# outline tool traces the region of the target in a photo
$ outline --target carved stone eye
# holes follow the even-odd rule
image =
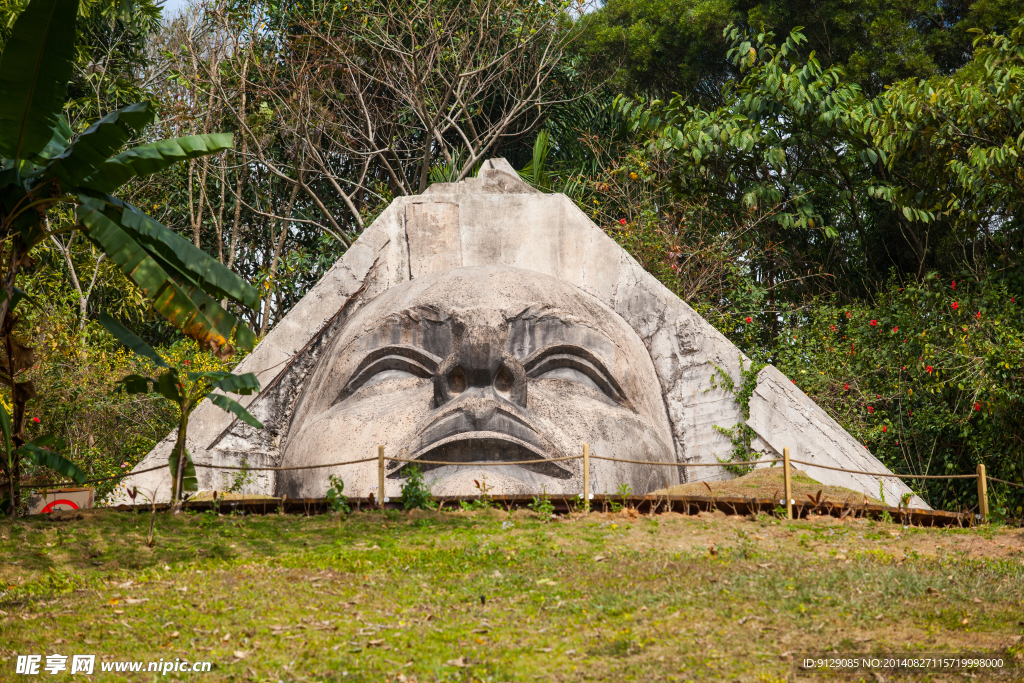
[[[456,368],[448,375],[448,382],[449,388],[452,394],[458,394],[464,392],[467,388],[467,381],[464,373],[461,368]]]
[[[603,391],[590,377],[576,369],[569,367],[560,367],[548,371],[538,376],[538,379],[558,379],[571,381],[588,387],[597,391]]]
[[[361,387],[367,387],[387,380],[396,379],[403,379],[413,377],[417,377],[413,373],[399,369],[387,369],[376,373],[363,383]]]
[[[493,382],[493,386],[496,392],[505,396],[510,396],[512,385],[514,381],[512,374],[503,366],[499,370],[496,375]]]

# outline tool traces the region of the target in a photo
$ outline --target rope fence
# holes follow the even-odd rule
[[[541,464],[579,460],[584,460],[584,491],[581,496],[586,495],[592,500],[593,494],[589,492],[589,463],[590,459],[629,464],[680,468],[772,465],[783,462],[787,513],[792,520],[792,505],[790,464],[798,464],[833,471],[882,478],[935,480],[946,479],[978,479],[979,509],[984,520],[988,515],[987,484],[988,480],[1018,488],[1024,488],[1023,484],[986,476],[984,464],[979,464],[975,474],[941,475],[923,475],[886,473],[855,470],[790,458],[788,448],[783,449],[784,453],[782,458],[747,461],[737,461],[710,463],[686,463],[639,460],[590,455],[588,444],[584,444],[583,454],[553,458],[542,458],[518,461],[453,462],[384,456],[384,446],[378,446],[378,456],[341,462],[285,467],[261,466],[236,466],[193,463],[196,468],[221,470],[254,471],[272,471],[276,472],[334,468],[377,461],[379,471],[379,491],[384,491],[385,461],[425,465],[471,467],[491,467]],[[155,467],[86,481],[79,484],[72,482],[29,487],[35,489],[45,489],[65,487],[71,485],[85,485],[120,479],[164,469],[166,464]]]

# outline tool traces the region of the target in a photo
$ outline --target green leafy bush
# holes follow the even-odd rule
[[[1024,437],[1024,322],[1018,297],[995,279],[979,281],[969,278],[941,281],[931,274],[920,284],[893,283],[870,304],[840,304],[820,301],[783,317],[785,325],[774,349],[752,348],[747,351],[776,355],[778,367],[876,456],[897,472],[920,474],[971,474],[983,462],[990,477],[1024,483],[1024,465],[1018,447]],[[933,506],[951,510],[977,506],[976,481],[970,480],[912,480],[907,483]],[[989,485],[991,504],[1012,511],[1024,502],[1024,491],[995,483]]]
[[[429,487],[425,484],[421,470],[416,466],[410,466],[407,470],[407,478],[401,489],[402,504],[405,510],[418,509],[433,509],[437,506],[433,502]]]
[[[325,496],[330,507],[333,511],[347,514],[351,511],[349,506],[347,496],[343,495],[344,485],[342,478],[336,475],[329,475],[329,481],[331,485],[328,489]]]
[[[528,508],[546,518],[554,514],[555,508],[549,497],[545,493],[540,496],[534,496],[531,503],[528,504]]]

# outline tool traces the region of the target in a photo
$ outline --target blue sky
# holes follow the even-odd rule
[[[163,3],[164,13],[164,17],[167,18],[177,13],[180,8],[187,4],[187,0],[167,0]]]

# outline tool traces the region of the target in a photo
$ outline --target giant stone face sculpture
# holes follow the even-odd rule
[[[675,463],[671,430],[653,363],[639,336],[615,312],[577,288],[559,279],[520,269],[494,266],[443,270],[386,291],[348,321],[315,366],[296,409],[282,461],[284,466],[340,462],[361,458],[381,444],[401,457],[454,463],[480,461],[508,462],[546,460],[577,454],[586,440],[595,451],[629,459]],[[484,480],[498,493],[579,493],[583,463],[572,460],[484,468],[430,465],[421,466],[436,493],[461,493],[474,488],[473,480]],[[613,491],[623,482],[640,491],[678,482],[677,469],[596,461],[591,480],[598,491]],[[278,482],[278,489],[291,497],[323,495],[323,470],[288,471]],[[375,462],[335,470],[356,492],[372,488],[378,479]],[[400,481],[407,466],[395,463],[387,477]]]
[[[264,387],[257,397],[237,397],[265,426],[257,431],[206,402],[193,413],[187,445],[197,464],[289,468],[350,462],[374,456],[381,443],[389,456],[444,463],[421,467],[436,494],[472,494],[483,477],[495,493],[581,493],[582,462],[558,458],[580,454],[585,441],[595,456],[671,463],[679,467],[636,465],[591,459],[591,492],[612,492],[625,483],[638,494],[681,482],[731,477],[721,467],[689,467],[728,460],[733,447],[725,432],[743,421],[755,434],[751,447],[765,457],[778,457],[785,446],[814,480],[877,495],[881,483],[888,503],[911,493],[910,506],[928,507],[897,479],[842,472],[827,467],[887,474],[887,469],[773,366],[760,370],[746,416],[720,374],[739,386],[750,363],[733,344],[649,274],[563,195],[540,193],[523,183],[503,159],[486,161],[476,179],[431,186],[422,196],[397,198],[321,280],[235,370],[256,373]],[[376,462],[317,468],[256,471],[244,493],[323,497],[333,473],[344,479],[349,496],[377,495]],[[124,483],[160,500],[169,497],[170,476],[164,468],[131,477]],[[232,484],[233,471],[198,468],[200,488],[221,490]],[[137,471],[166,463],[176,435],[170,434],[136,467]],[[409,465],[390,462],[384,496],[398,496]],[[462,466],[466,462],[508,462],[542,460],[531,465]]]

